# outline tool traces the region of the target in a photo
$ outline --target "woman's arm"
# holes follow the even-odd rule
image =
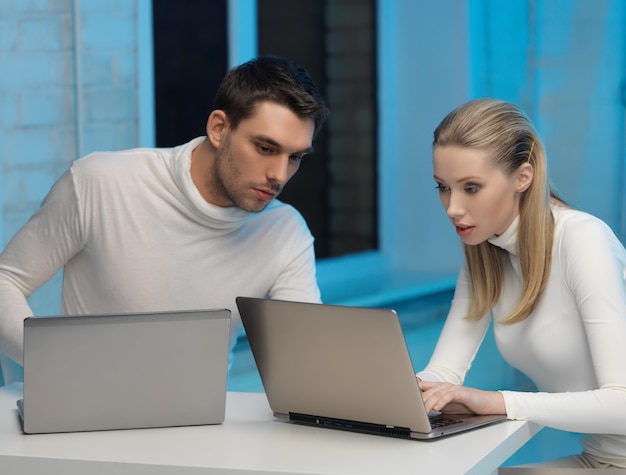
[[[465,320],[469,304],[470,287],[467,269],[463,266],[458,277],[454,296],[449,313],[434,351],[428,364],[425,369],[417,374],[418,378],[424,381],[439,382],[447,382],[455,384],[462,384],[469,369],[478,351],[490,324],[490,319],[487,315],[478,322]]]

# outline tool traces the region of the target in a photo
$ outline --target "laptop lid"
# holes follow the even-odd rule
[[[214,424],[224,421],[230,330],[230,311],[226,309],[192,311],[78,316],[31,317],[24,320],[24,397],[22,405],[24,433],[44,433]]]
[[[241,297],[237,297],[237,303],[243,323],[271,409],[277,418],[316,426],[407,438],[430,439],[504,419],[504,416],[441,415],[436,424],[432,424],[424,405],[398,316],[393,310],[339,306]]]

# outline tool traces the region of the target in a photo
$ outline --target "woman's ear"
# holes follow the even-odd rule
[[[521,193],[527,190],[530,186],[533,180],[534,174],[534,169],[530,163],[526,162],[519,167],[516,173],[517,174],[516,181],[516,191]]]
[[[207,121],[206,128],[206,132],[209,142],[217,149],[225,136],[226,130],[228,126],[228,120],[224,111],[220,110],[213,110],[211,113]]]

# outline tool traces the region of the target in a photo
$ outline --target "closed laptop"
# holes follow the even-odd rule
[[[217,424],[224,421],[230,330],[230,311],[226,309],[102,315],[31,317],[24,320],[24,394],[19,403],[24,433],[46,433]]]

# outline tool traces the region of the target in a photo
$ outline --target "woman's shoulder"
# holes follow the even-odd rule
[[[601,219],[587,212],[564,205],[556,205],[551,208],[555,219],[555,225],[558,227],[585,226],[585,225],[592,226],[608,227],[608,225]]]
[[[603,220],[587,212],[569,207],[557,205],[552,208],[553,213],[555,220],[555,228],[554,232],[555,242],[577,244],[585,246],[590,246],[595,245],[601,242],[615,242],[619,243],[619,240],[610,226]]]

